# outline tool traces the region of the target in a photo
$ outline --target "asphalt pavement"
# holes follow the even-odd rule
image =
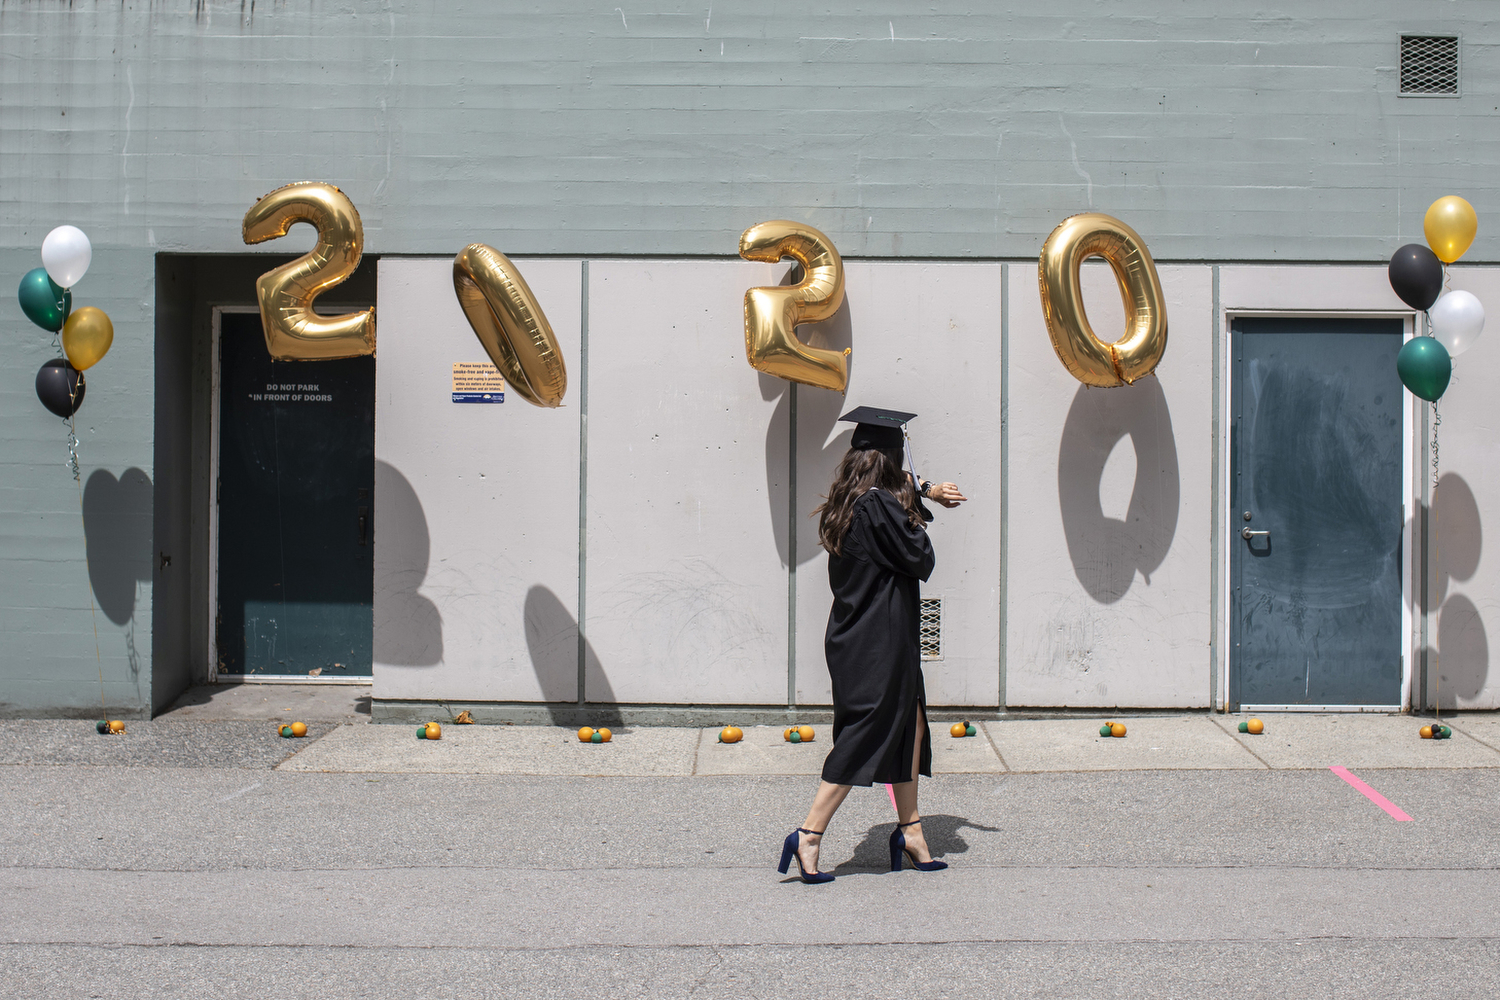
[[[793,747],[778,730],[748,729],[745,743],[724,747],[706,730],[625,729],[601,746],[549,727],[445,726],[442,741],[417,741],[413,727],[373,725],[329,711],[302,741],[275,736],[280,707],[267,704],[264,719],[167,716],[107,738],[79,721],[0,722],[0,997],[974,997],[1382,997],[1474,994],[1500,986],[1500,757],[1491,716],[1458,717],[1453,741],[1418,741],[1413,717],[1271,716],[1264,737],[1237,734],[1233,715],[1131,718],[1126,739],[1099,738],[1099,719],[992,720],[972,739],[935,738],[937,777],[923,782],[924,829],[947,872],[886,871],[893,808],[885,788],[856,789],[830,829],[822,855],[836,882],[809,887],[774,872],[780,839],[803,818],[827,736]],[[1339,765],[1407,820],[1399,819],[1329,767]]]

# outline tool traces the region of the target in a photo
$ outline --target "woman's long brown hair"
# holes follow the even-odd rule
[[[855,502],[871,488],[880,488],[892,493],[907,511],[912,527],[925,526],[926,522],[920,513],[916,491],[912,481],[902,469],[902,455],[900,451],[875,449],[850,449],[841,461],[829,492],[813,513],[820,515],[819,538],[823,547],[832,554],[842,555],[842,543],[852,520]]]

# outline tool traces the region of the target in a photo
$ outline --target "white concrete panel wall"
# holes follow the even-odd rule
[[[1490,636],[1500,635],[1500,582],[1495,555],[1486,551],[1486,531],[1500,525],[1500,417],[1486,374],[1500,362],[1500,339],[1491,332],[1454,361],[1454,377],[1439,405],[1443,420],[1438,430],[1440,483],[1432,495],[1430,437],[1423,442],[1420,401],[1414,410],[1415,440],[1411,511],[1419,516],[1423,495],[1433,497],[1432,546],[1425,559],[1430,572],[1426,627],[1427,677],[1425,704],[1440,701],[1444,708],[1500,709],[1500,672],[1491,670]],[[1391,291],[1385,267],[1226,266],[1220,270],[1221,308],[1226,318],[1237,311],[1330,312],[1410,314],[1411,310]],[[1473,292],[1489,310],[1492,324],[1500,323],[1500,268],[1452,266],[1449,287]],[[1421,583],[1417,580],[1407,597],[1418,605],[1412,620],[1412,652],[1420,655],[1422,644]],[[1409,657],[1412,682],[1420,678],[1420,663],[1416,655]]]
[[[453,295],[451,258],[384,258],[379,262],[375,504],[374,689],[375,697],[512,701],[575,701],[577,694],[577,638],[581,262],[561,260],[516,260],[559,339],[570,376],[563,408],[539,409],[509,390],[502,404],[452,404],[451,364],[488,360]]]
[[[1429,621],[1429,643],[1440,654],[1429,674],[1427,704],[1438,702],[1445,708],[1500,709],[1500,670],[1492,667],[1500,639],[1500,543],[1500,415],[1493,375],[1500,367],[1500,268],[1466,268],[1460,264],[1453,267],[1450,288],[1471,291],[1486,306],[1489,330],[1473,347],[1454,359],[1454,377],[1440,403],[1442,422],[1438,431],[1440,479],[1433,501],[1436,544],[1430,603],[1435,619]]]
[[[1013,706],[1206,707],[1210,698],[1213,321],[1211,267],[1159,267],[1168,307],[1169,346],[1154,378],[1116,389],[1086,389],[1067,373],[1053,351],[1042,317],[1035,265],[1011,265],[1009,306],[1007,703]],[[1083,282],[1092,322],[1102,338],[1122,328],[1121,306],[1107,267],[1089,265]]]
[[[586,676],[587,699],[633,703],[784,703],[787,695],[788,579],[784,557],[788,503],[789,431],[779,400],[785,384],[753,372],[744,356],[742,301],[747,287],[775,283],[784,268],[738,261],[659,260],[591,262],[589,284],[588,527],[586,633],[592,651]]]
[[[817,519],[807,516],[821,501],[848,446],[852,424],[835,422],[841,413],[861,404],[919,413],[909,427],[915,459],[923,477],[957,482],[971,502],[951,511],[929,503],[936,516],[929,528],[937,557],[936,569],[921,594],[942,599],[942,659],[924,662],[927,698],[935,706],[995,706],[999,704],[1001,447],[1001,359],[1002,267],[997,263],[846,262],[846,305],[828,322],[798,331],[810,344],[853,349],[848,396],[805,387],[797,388],[797,703],[829,704],[832,696],[822,642],[832,598],[827,579],[827,556],[817,542]]]

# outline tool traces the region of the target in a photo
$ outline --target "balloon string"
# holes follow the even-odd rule
[[[87,523],[84,515],[83,496],[77,456],[76,416],[70,415],[68,419],[70,448],[73,476],[78,486],[78,493],[80,508],[80,516],[84,527],[85,539],[85,560],[87,577],[91,580],[91,573],[87,573],[89,566],[87,550]],[[101,706],[105,716],[109,714],[105,698],[104,683],[102,672],[102,657],[98,638],[96,610],[90,581],[88,589],[98,671]]]
[[[1439,476],[1439,446],[1438,433],[1441,423],[1441,418],[1437,401],[1433,401],[1432,475],[1433,481],[1431,502],[1432,532],[1434,555],[1434,568],[1441,574],[1440,538],[1438,532],[1438,509],[1436,504]],[[1440,724],[1441,714],[1440,691],[1441,680],[1440,669],[1440,642],[1434,644],[1433,658],[1434,668],[1435,698],[1434,707],[1436,720]]]

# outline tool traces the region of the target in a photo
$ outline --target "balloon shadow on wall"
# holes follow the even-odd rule
[[[767,429],[765,450],[767,494],[778,553],[784,566],[791,563],[785,491],[775,489],[776,483],[786,483],[791,458],[797,459],[796,561],[800,566],[822,552],[817,540],[816,521],[808,516],[832,481],[833,472],[847,450],[852,428],[813,454],[799,447],[796,455],[789,457],[792,384],[774,376],[758,373],[763,400],[780,399]],[[790,445],[797,448],[801,441],[825,441],[848,400],[840,393],[800,384],[796,389],[798,442]],[[852,319],[847,294],[836,313],[823,323],[798,326],[797,336],[809,346],[838,351],[853,348]],[[802,280],[801,266],[792,267],[779,284],[790,285]],[[851,381],[854,358],[850,357]]]
[[[150,478],[139,468],[128,468],[118,480],[109,471],[97,470],[89,476],[83,493],[83,517],[89,578],[99,608],[112,623],[123,626],[133,618],[140,581],[152,580],[153,487]]]
[[[1149,587],[1151,574],[1163,563],[1175,536],[1180,504],[1179,467],[1170,412],[1158,379],[1149,376],[1129,386],[1101,390],[1078,386],[1062,432],[1058,463],[1059,506],[1067,545],[1077,579],[1094,600],[1106,604],[1117,602],[1129,591],[1138,570]],[[1105,516],[1099,495],[1105,466],[1116,445],[1128,434],[1136,456],[1136,475],[1125,520]]]
[[[431,666],[442,662],[444,649],[441,613],[434,603],[419,592],[427,574],[430,558],[430,533],[420,499],[405,475],[385,461],[376,461],[377,506],[374,512],[374,540],[379,573],[376,583],[377,599],[373,642],[375,662],[399,666]]]
[[[569,724],[575,720],[579,709],[577,705],[578,623],[554,592],[542,585],[534,585],[527,592],[524,609],[524,621],[527,646],[542,694],[554,724]],[[616,699],[592,644],[584,641],[585,675],[589,680],[587,710],[592,724],[621,725],[621,716],[614,703]]]
[[[1437,665],[1436,671],[1429,671],[1429,678],[1435,673],[1440,683],[1429,682],[1428,705],[1436,702],[1445,710],[1456,710],[1460,699],[1470,701],[1478,697],[1485,687],[1488,677],[1488,639],[1479,610],[1466,595],[1454,593],[1444,602],[1438,614],[1437,631],[1438,646],[1436,650],[1428,649],[1428,663]]]
[[[133,467],[124,471],[118,480],[109,471],[97,470],[90,475],[85,485],[82,502],[87,564],[91,588],[100,609],[111,622],[124,627],[128,669],[132,677],[139,677],[140,659],[135,644],[135,612],[140,583],[153,580],[153,483],[144,471]]]
[[[1461,474],[1443,473],[1435,490],[1431,524],[1436,544],[1436,572],[1430,600],[1438,612],[1436,650],[1427,650],[1428,664],[1436,664],[1435,679],[1431,670],[1427,703],[1437,701],[1444,710],[1457,709],[1460,698],[1467,701],[1479,697],[1488,680],[1488,636],[1479,610],[1467,595],[1450,591],[1454,583],[1468,581],[1476,575],[1482,553],[1483,534],[1481,516],[1472,490]]]

